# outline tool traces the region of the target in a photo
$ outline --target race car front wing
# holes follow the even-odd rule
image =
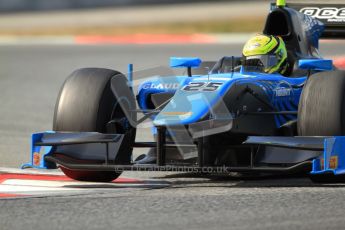
[[[234,172],[255,172],[278,173],[289,173],[298,172],[302,170],[309,170],[311,174],[320,174],[331,173],[335,175],[345,174],[345,154],[343,150],[345,146],[345,137],[249,137],[241,146],[231,146],[234,148],[251,148],[250,165],[242,167],[214,166],[204,165],[202,160],[206,157],[203,148],[202,136],[198,144],[198,159],[197,163],[191,164],[166,164],[166,149],[179,147],[193,147],[189,144],[187,145],[166,142],[166,131],[165,127],[158,127],[157,138],[157,142],[136,142],[133,147],[138,147],[145,148],[152,147],[156,148],[157,156],[157,164],[116,164],[114,160],[123,140],[123,134],[106,134],[91,132],[76,133],[52,132],[37,133],[32,135],[32,143],[31,162],[22,166],[22,168],[32,167],[37,168],[51,169],[59,165],[72,170],[116,171],[132,170],[133,171],[164,171],[187,172],[225,173]],[[259,147],[264,148],[265,158],[275,164],[257,165],[254,160],[255,150]],[[58,157],[55,153],[72,155],[75,160],[68,160]]]

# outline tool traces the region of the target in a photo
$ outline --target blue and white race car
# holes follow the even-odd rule
[[[271,6],[263,34],[277,36],[283,39],[286,45],[290,69],[289,74],[284,76],[278,73],[265,73],[255,66],[245,66],[241,57],[223,57],[217,62],[203,62],[198,58],[171,58],[170,63],[171,68],[186,68],[186,74],[163,76],[157,72],[135,86],[137,73],[133,73],[131,64],[127,75],[114,70],[97,68],[88,68],[76,70],[66,80],[59,94],[55,109],[53,131],[32,134],[32,162],[23,166],[47,169],[60,167],[66,175],[76,180],[97,181],[112,181],[126,170],[155,170],[203,173],[227,173],[231,172],[254,173],[307,173],[314,182],[331,181],[344,181],[345,167],[345,72],[335,69],[331,60],[326,60],[318,55],[319,38],[345,38],[345,14],[344,6],[336,5],[305,5],[299,4],[287,5],[281,0]],[[144,122],[151,125],[156,142],[141,142],[136,139],[136,128]],[[151,159],[144,155],[133,159],[133,148],[150,148]]]

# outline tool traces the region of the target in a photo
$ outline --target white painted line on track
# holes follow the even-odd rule
[[[48,191],[52,192],[75,191],[81,191],[84,189],[72,188],[54,187],[35,186],[28,186],[12,185],[8,185],[4,184],[6,185],[0,185],[0,189],[1,193],[7,193],[24,194],[28,192],[42,192],[44,195],[44,192]]]
[[[95,184],[86,182],[79,183],[76,181],[58,181],[38,180],[34,180],[14,179],[8,179],[3,182],[2,185],[24,186],[38,187],[51,188],[60,188],[66,186],[76,185],[80,184],[84,185],[91,184]]]
[[[26,197],[59,196],[94,193],[114,192],[114,189],[145,188],[160,188],[170,186],[169,182],[163,180],[151,179],[143,179],[145,180],[134,178],[120,177],[112,182],[108,183],[75,181],[65,176],[58,170],[47,170],[27,169],[23,170],[8,168],[0,168],[0,199],[8,199],[22,197]]]
[[[0,167],[0,176],[2,172],[3,173],[18,174],[35,175],[49,175],[58,176],[62,176],[64,175],[59,169],[41,170],[36,169],[32,168],[24,169],[14,168]]]

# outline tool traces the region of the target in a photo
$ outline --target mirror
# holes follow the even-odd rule
[[[299,60],[299,67],[300,69],[313,70],[320,71],[333,70],[333,62],[332,60],[322,59],[303,59]]]
[[[194,68],[199,67],[202,61],[200,58],[190,57],[171,57],[170,60],[170,67],[173,68]]]

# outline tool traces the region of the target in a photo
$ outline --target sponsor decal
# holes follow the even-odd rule
[[[331,156],[329,160],[329,166],[328,164],[329,169],[337,169],[338,167],[338,156]],[[324,158],[321,158],[320,161],[321,170],[324,170]]]
[[[142,89],[178,89],[180,86],[180,84],[178,83],[147,83],[143,85]]]
[[[345,8],[327,7],[305,7],[301,9],[300,8],[300,12],[317,19],[319,19],[329,23],[334,23],[345,22]]]
[[[290,84],[284,81],[285,82],[280,82],[277,86],[277,87],[273,89],[274,93],[274,96],[277,97],[285,97],[292,96],[293,94],[293,90]]]
[[[33,155],[33,165],[38,166],[39,166],[41,161],[41,157],[40,153],[36,152],[34,152]]]
[[[250,49],[254,49],[260,47],[261,46],[260,43],[256,43],[254,44],[249,47]]]
[[[223,86],[223,83],[221,82],[190,82],[190,83],[182,88],[182,90],[187,91],[191,91],[198,92],[196,91],[203,92],[210,92],[217,91],[222,84]]]
[[[290,96],[291,94],[291,89],[283,88],[277,88],[279,89],[275,89],[275,96],[280,97]]]

